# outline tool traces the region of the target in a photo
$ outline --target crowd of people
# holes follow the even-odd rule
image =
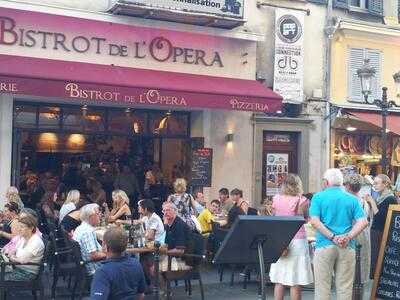
[[[173,184],[173,191],[158,204],[149,196],[142,195],[136,204],[131,197],[136,185],[128,170],[123,168],[116,180],[115,188],[111,193],[112,202],[107,201],[107,197],[98,182],[91,179],[86,183],[93,191],[88,195],[76,188],[66,190],[66,198],[60,197],[60,188],[53,189],[57,182],[51,177],[41,185],[35,178],[27,177],[24,187],[30,192],[29,197],[22,197],[17,188],[11,186],[6,193],[6,203],[1,216],[0,241],[2,249],[2,259],[23,263],[42,261],[44,252],[43,236],[50,230],[42,224],[51,223],[61,227],[71,239],[79,244],[83,260],[88,261],[86,265],[87,275],[92,280],[91,291],[92,299],[104,299],[121,295],[138,295],[142,297],[146,289],[151,290],[156,275],[152,252],[141,254],[140,262],[126,253],[131,236],[125,231],[126,226],[141,226],[146,247],[152,248],[157,241],[161,246],[160,271],[184,271],[191,268],[191,263],[182,256],[191,246],[190,241],[194,234],[201,234],[208,242],[208,250],[214,254],[219,245],[213,233],[215,227],[229,229],[240,215],[293,216],[303,216],[316,230],[315,250],[311,261],[309,243],[304,225],[296,234],[277,262],[270,266],[269,279],[275,284],[274,293],[277,300],[284,299],[285,287],[290,287],[291,299],[301,299],[302,286],[315,282],[315,299],[330,299],[333,277],[338,299],[350,299],[354,277],[356,243],[361,244],[361,277],[364,284],[373,276],[389,204],[397,204],[397,199],[391,191],[391,181],[386,175],[380,174],[370,182],[358,174],[344,176],[339,169],[328,169],[324,175],[322,191],[305,198],[300,177],[289,173],[282,183],[281,191],[271,199],[266,199],[261,207],[254,209],[238,187],[234,189],[220,188],[218,198],[206,201],[201,191],[192,195],[187,190],[187,181],[178,177]],[[38,265],[21,265],[6,272],[6,278],[14,280],[28,280],[38,273]],[[112,224],[100,239],[97,229],[106,224]],[[168,267],[168,256],[174,257]]]

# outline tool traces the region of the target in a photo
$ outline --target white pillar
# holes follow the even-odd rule
[[[13,97],[10,95],[4,94],[0,96],[0,206],[4,206],[4,197],[7,189],[10,185],[11,179],[12,151],[12,141],[13,107]]]

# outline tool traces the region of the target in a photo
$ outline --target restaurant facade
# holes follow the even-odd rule
[[[173,178],[175,171],[190,179],[191,151],[195,148],[209,148],[213,150],[211,187],[205,189],[206,196],[215,198],[220,187],[243,189],[245,197],[258,204],[262,197],[254,186],[253,158],[255,141],[253,114],[275,113],[281,109],[281,97],[255,80],[257,39],[248,34],[226,34],[223,29],[209,30],[196,30],[197,26],[181,26],[182,30],[172,30],[168,22],[155,21],[148,23],[129,17],[103,13],[84,12],[52,7],[10,3],[6,1],[0,8],[0,164],[0,191],[2,195],[10,184],[18,184],[22,175],[29,170],[60,172],[64,162],[73,158],[89,168],[91,156],[109,152],[126,153],[136,167],[143,168],[147,165],[158,164],[166,178]]]

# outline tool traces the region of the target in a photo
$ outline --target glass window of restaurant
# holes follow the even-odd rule
[[[81,175],[85,174],[90,177],[94,177],[106,187],[108,181],[111,192],[113,176],[119,173],[123,165],[128,165],[137,177],[141,194],[146,189],[147,179],[146,174],[150,169],[156,181],[161,181],[169,188],[175,178],[182,176],[187,178],[189,174],[191,146],[190,133],[190,113],[181,111],[145,110],[126,108],[115,108],[81,105],[46,104],[33,102],[15,102],[13,120],[13,165],[12,180],[15,185],[23,186],[29,176],[34,174],[41,178],[52,175],[61,183],[72,164]],[[83,186],[77,187],[83,190],[89,188],[82,182]]]

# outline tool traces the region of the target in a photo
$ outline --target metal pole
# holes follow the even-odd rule
[[[154,283],[153,290],[154,300],[159,300],[160,298],[159,289],[160,281],[159,283],[160,275],[159,267],[160,255],[160,246],[161,246],[159,242],[155,242],[154,247],[155,247],[154,256],[154,264],[155,270]]]
[[[387,91],[387,87],[383,87],[382,90],[382,102],[381,106],[382,122],[382,157],[381,161],[382,169],[382,173],[387,175],[387,134],[386,130],[387,126],[386,122],[386,118],[388,114],[388,110]]]
[[[266,300],[265,278],[265,269],[264,260],[263,247],[263,243],[260,241],[259,240],[257,247],[258,245],[258,254],[260,267],[260,271],[261,289],[261,294],[262,300]]]

